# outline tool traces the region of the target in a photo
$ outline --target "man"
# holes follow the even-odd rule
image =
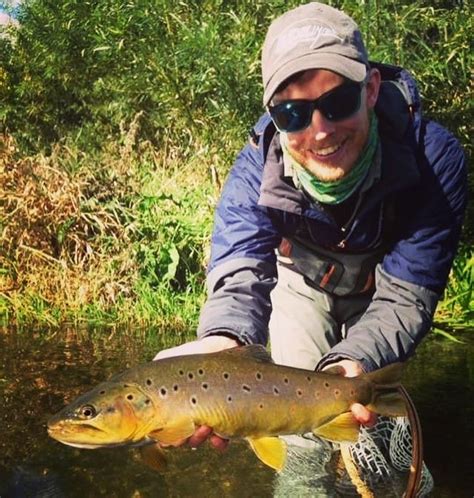
[[[421,118],[419,95],[412,77],[402,68],[370,63],[357,25],[347,15],[327,5],[311,3],[293,9],[271,23],[262,53],[263,102],[268,111],[252,130],[250,143],[241,151],[225,185],[216,213],[208,280],[209,298],[201,313],[198,340],[160,353],[157,357],[216,351],[241,344],[270,342],[275,362],[314,370],[338,364],[349,377],[409,358],[429,329],[437,303],[444,288],[458,242],[466,199],[466,173],[463,153],[455,139],[438,124]],[[226,442],[212,433],[212,428],[200,427],[188,442],[194,446],[209,437],[215,447],[225,448]],[[375,416],[361,405],[352,405],[353,414],[361,423],[372,424]]]

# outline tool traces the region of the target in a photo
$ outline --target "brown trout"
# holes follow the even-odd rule
[[[217,435],[227,438],[242,437],[247,439],[252,449],[264,463],[277,470],[282,470],[286,459],[286,446],[283,440],[275,436],[312,432],[316,435],[337,442],[354,442],[358,439],[359,425],[350,413],[350,406],[356,402],[381,415],[400,416],[406,413],[404,401],[397,391],[402,368],[402,364],[394,364],[377,371],[351,378],[329,373],[319,373],[275,364],[263,346],[251,345],[231,349],[216,353],[182,356],[154,361],[132,368],[113,377],[77,399],[49,420],[48,431],[50,436],[65,444],[82,448],[93,448],[143,444],[153,441],[170,446],[192,435],[198,425],[209,425]]]

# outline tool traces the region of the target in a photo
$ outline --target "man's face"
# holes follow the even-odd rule
[[[310,126],[298,132],[288,133],[288,148],[292,156],[308,171],[320,180],[329,182],[341,179],[352,169],[367,141],[369,129],[369,110],[373,108],[377,99],[380,82],[380,73],[376,70],[371,70],[368,81],[362,90],[360,110],[348,118],[340,121],[330,121],[323,116],[319,110],[314,111]],[[276,94],[272,100],[272,106],[290,99],[302,99],[313,100],[342,84],[344,80],[342,76],[330,71],[321,69],[304,71],[301,77]]]

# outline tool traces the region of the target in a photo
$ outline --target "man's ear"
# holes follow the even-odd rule
[[[369,75],[368,80],[366,86],[366,93],[367,105],[369,109],[374,108],[378,98],[381,81],[381,75],[379,70],[374,68],[369,70]]]

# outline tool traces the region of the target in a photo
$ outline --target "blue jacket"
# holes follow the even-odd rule
[[[343,227],[326,207],[311,200],[284,175],[279,135],[266,113],[253,128],[258,144],[252,139],[239,154],[227,180],[216,210],[208,277],[208,299],[202,311],[198,333],[200,337],[220,333],[234,337],[245,343],[266,343],[271,305],[269,295],[276,283],[276,250],[283,237],[292,237],[302,225],[312,245],[349,253],[369,251],[379,242],[383,232],[389,232],[387,249],[375,272],[375,290],[371,303],[363,316],[347,333],[347,337],[324,357],[319,366],[344,358],[356,359],[368,371],[408,358],[430,327],[436,305],[445,286],[458,243],[467,194],[467,181],[464,154],[456,139],[437,123],[422,118],[418,92],[411,76],[401,68],[377,64],[383,81],[375,110],[378,118],[381,148],[380,176],[368,191],[360,193],[356,208]],[[387,222],[387,205],[392,213]]]

